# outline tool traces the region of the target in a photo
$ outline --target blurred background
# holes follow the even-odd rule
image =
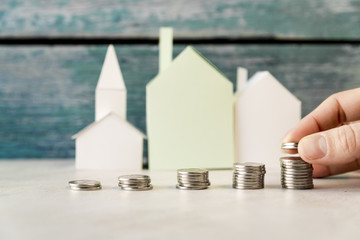
[[[360,86],[360,2],[355,0],[304,0],[300,1],[274,0],[185,0],[179,1],[157,0],[101,0],[79,0],[75,1],[61,0],[30,0],[24,1],[2,0],[0,4],[0,158],[6,159],[33,158],[74,158],[75,145],[70,136],[94,121],[94,93],[108,44],[114,43],[128,91],[128,120],[145,132],[145,86],[158,72],[158,33],[160,26],[174,27],[174,57],[188,45],[192,45],[219,68],[234,83],[236,78],[236,68],[240,66],[248,68],[250,77],[257,71],[268,70],[287,88],[303,102],[303,116],[307,114],[332,93]]]

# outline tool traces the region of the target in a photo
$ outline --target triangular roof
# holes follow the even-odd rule
[[[220,75],[221,75],[221,78],[226,80],[229,84],[232,84],[222,72],[212,63],[199,52],[194,48],[191,46],[187,46],[172,62],[169,67],[168,67],[163,71],[159,73],[156,77],[151,80],[148,84],[149,85],[151,84],[159,78],[166,73],[173,70],[174,65],[178,65],[176,64],[181,61],[183,62],[185,58],[185,62],[191,63],[191,60],[195,59],[196,60],[198,64],[207,64],[209,68]]]
[[[116,113],[111,112],[99,120],[92,123],[78,132],[72,136],[72,139],[76,139],[77,138],[83,134],[96,126],[105,120],[105,119],[110,117],[114,117],[123,122],[130,128],[132,129],[139,134],[144,138],[146,138],[146,135],[140,130],[127,121],[118,116]]]
[[[120,68],[119,64],[114,47],[113,45],[109,45],[107,51],[102,69],[100,75],[97,85],[96,89],[113,89],[122,90],[126,91],[126,87],[124,81]]]
[[[246,92],[253,90],[257,87],[262,87],[256,83],[258,83],[262,81],[270,81],[283,92],[291,98],[293,98],[295,101],[300,102],[300,100],[294,95],[285,87],[268,71],[259,71],[254,74],[248,81],[248,82],[244,88],[240,91],[235,94],[236,101],[240,96]]]

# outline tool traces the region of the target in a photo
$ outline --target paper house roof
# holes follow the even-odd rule
[[[123,119],[116,114],[112,112],[110,113],[101,119],[92,123],[72,136],[72,139],[75,139],[79,137],[88,131],[90,131],[98,125],[99,125],[107,119],[109,118],[118,119],[120,123],[124,125],[134,133],[139,135],[143,137],[144,138],[146,138],[146,135],[143,134],[141,130],[138,129],[127,121]]]
[[[102,69],[100,75],[96,88],[97,89],[116,89],[126,91],[126,87],[124,81],[120,68],[114,47],[113,45],[109,45],[107,51]]]
[[[173,169],[184,167],[230,168],[234,160],[233,104],[233,84],[206,59],[192,47],[187,47],[166,69],[158,74],[147,86],[147,129],[149,140],[149,169]]]

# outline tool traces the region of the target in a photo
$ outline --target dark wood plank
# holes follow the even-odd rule
[[[360,5],[358,1],[350,0],[335,1],[331,0],[304,0],[300,1],[280,0],[225,0],[197,0],[172,1],[162,0],[109,0],[95,1],[79,0],[75,1],[59,0],[50,1],[32,0],[25,1],[3,0],[0,6],[0,37],[13,36],[107,36],[128,37],[156,37],[160,26],[171,26],[175,28],[175,36],[180,37],[248,37],[311,38],[360,39]]]
[[[107,46],[45,47],[20,47],[0,47],[0,158],[65,158],[74,156],[74,142],[69,138],[75,133],[94,120],[94,91]],[[197,45],[196,48],[211,61],[234,82],[237,66],[247,67],[252,75],[255,71],[268,70],[276,77],[303,102],[303,115],[308,113],[329,95],[336,92],[360,86],[360,47],[344,45],[340,46],[301,46],[296,45],[282,46],[251,45],[243,46],[230,45],[226,46],[205,46]],[[145,85],[157,74],[158,60],[158,50],[156,46],[115,46],[128,90],[128,118],[131,123],[145,131]],[[185,46],[175,46],[175,54],[179,53]]]

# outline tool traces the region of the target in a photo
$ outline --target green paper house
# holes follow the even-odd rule
[[[233,84],[213,65],[197,51],[192,47],[188,47],[170,63],[160,59],[160,66],[161,72],[149,82],[146,88],[147,118],[147,129],[149,148],[149,169],[172,169],[196,167],[215,169],[224,168],[231,168],[234,161],[234,126],[233,103]],[[160,56],[169,56],[169,50],[172,55],[172,44],[167,44],[160,36]],[[161,49],[161,46],[167,46],[167,49]],[[173,39],[167,38],[168,42]]]

